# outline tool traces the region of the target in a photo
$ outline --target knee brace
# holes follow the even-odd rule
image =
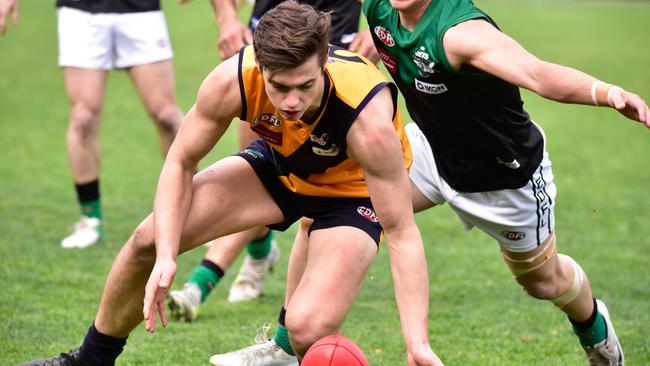
[[[556,244],[555,235],[551,234],[550,240],[546,242],[545,246],[542,250],[528,258],[518,259],[511,258],[501,246],[501,253],[505,262],[516,279],[526,274],[535,270],[545,264],[556,252]]]
[[[570,303],[576,299],[580,293],[585,276],[585,274],[581,267],[570,257],[562,254],[558,254],[558,259],[563,259],[571,263],[574,273],[574,277],[571,286],[563,293],[555,299],[550,299],[557,307],[561,308]]]

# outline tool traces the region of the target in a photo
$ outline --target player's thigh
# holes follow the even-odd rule
[[[330,228],[315,230],[310,233],[307,260],[302,276],[288,304],[287,317],[309,318],[313,321],[331,328],[337,329],[341,324],[350,310],[359,292],[364,279],[377,249],[375,241],[365,232],[358,228],[347,226],[338,226]],[[327,306],[323,306],[323,299],[327,299]]]
[[[272,224],[282,221],[284,217],[277,205],[261,182],[250,164],[240,157],[232,156],[223,159],[198,173],[193,179],[191,203],[183,227],[181,242],[181,251],[187,250],[216,238],[258,226]]]
[[[131,67],[128,72],[139,95],[145,107],[150,114],[156,114],[166,107],[175,104],[175,93],[174,89],[175,85],[172,60],[164,60],[155,62]]]
[[[72,107],[80,106],[97,114],[102,109],[105,90],[107,77],[107,72],[103,70],[96,70],[74,67],[64,67],[63,70],[65,89]]]

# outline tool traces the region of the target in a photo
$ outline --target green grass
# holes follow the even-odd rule
[[[78,346],[93,318],[106,274],[115,255],[138,221],[149,212],[161,163],[154,130],[125,74],[114,71],[109,79],[101,137],[103,149],[102,186],[108,230],[107,243],[81,251],[61,250],[58,243],[78,214],[64,144],[68,107],[57,59],[55,14],[52,1],[22,0],[20,24],[0,40],[0,199],[0,364],[9,365],[39,356],[48,356]],[[646,192],[650,177],[650,132],[608,110],[557,104],[525,92],[526,108],[545,129],[559,193],[556,207],[559,250],[576,258],[589,274],[594,294],[608,302],[630,365],[650,365],[650,226],[646,222],[650,203]],[[476,230],[465,233],[449,208],[441,207],[417,216],[426,243],[431,285],[430,342],[447,365],[584,365],[584,358],[565,318],[549,304],[528,298],[512,280],[492,239]],[[579,68],[650,98],[650,49],[648,45],[650,4],[639,2],[479,1],[475,2],[493,16],[504,30],[541,58]],[[152,336],[139,327],[133,332],[119,365],[206,365],[209,355],[249,345],[257,328],[265,321],[275,321],[283,296],[287,257],[294,230],[277,235],[285,254],[267,284],[265,297],[253,303],[233,305],[224,300],[234,273],[229,273],[203,309],[196,324],[175,323]],[[382,247],[356,305],[346,322],[343,331],[361,345],[373,365],[404,365],[403,343],[393,297],[386,250]],[[191,106],[200,81],[217,64],[216,35],[208,3],[199,1],[183,6],[163,1],[174,46],[178,101],[185,111]],[[180,257],[176,287],[187,277],[204,252],[202,248]],[[231,132],[202,165],[235,152],[235,137]]]

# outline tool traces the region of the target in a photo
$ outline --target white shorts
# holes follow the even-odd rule
[[[409,172],[410,179],[425,197],[435,204],[449,203],[462,222],[466,230],[477,227],[504,245],[507,250],[515,252],[523,252],[533,250],[554,231],[554,206],[556,193],[550,161],[545,149],[542,162],[527,184],[522,188],[473,193],[457,192],[439,175],[431,148],[425,136],[415,123],[409,123],[406,128],[413,155],[413,163]]]
[[[173,55],[163,11],[157,11],[130,13],[99,13],[95,14],[68,7],[60,7],[57,12],[58,22],[59,57],[59,67],[76,67],[99,70],[108,70],[114,68],[126,68],[171,59]]]

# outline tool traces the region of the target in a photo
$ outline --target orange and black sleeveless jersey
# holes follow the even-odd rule
[[[253,46],[240,50],[239,61],[239,83],[242,100],[242,114],[240,119],[249,123],[252,129],[272,148],[274,162],[281,182],[290,190],[301,195],[328,197],[369,197],[362,170],[358,163],[347,156],[346,134],[361,111],[377,92],[388,85],[393,95],[392,101],[395,112],[393,122],[402,144],[402,151],[405,164],[409,168],[411,161],[411,152],[396,103],[397,97],[396,87],[369,61],[354,53],[332,46],[325,70],[325,89],[320,108],[312,118],[307,120],[284,120],[265,93],[263,76],[255,64]]]

